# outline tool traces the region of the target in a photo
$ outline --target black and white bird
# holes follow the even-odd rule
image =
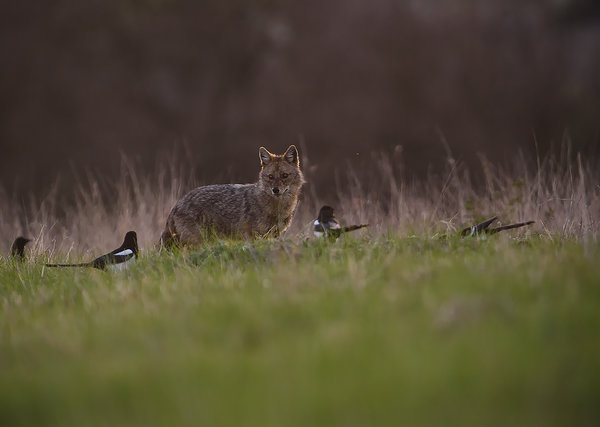
[[[15,239],[11,247],[11,257],[17,260],[24,260],[25,257],[24,250],[26,244],[32,240],[21,236]]]
[[[118,248],[107,254],[101,256],[88,263],[68,264],[46,264],[47,267],[91,267],[104,270],[108,269],[113,270],[120,270],[125,268],[131,263],[135,261],[138,257],[139,253],[137,241],[137,235],[135,231],[130,231],[126,233],[123,244]]]
[[[483,222],[473,226],[463,229],[460,234],[463,237],[471,237],[483,234],[489,234],[487,235],[495,234],[501,231],[518,228],[529,225],[535,223],[535,221],[530,221],[503,226],[492,228],[490,230],[489,226],[499,217],[495,216]]]
[[[324,237],[336,239],[343,233],[363,228],[368,226],[368,224],[355,225],[343,227],[341,226],[335,217],[333,208],[324,204],[319,211],[318,217],[313,224],[313,233],[318,238]]]

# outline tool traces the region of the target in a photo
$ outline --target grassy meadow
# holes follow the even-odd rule
[[[24,263],[0,257],[0,425],[204,425],[285,426],[440,425],[597,425],[600,420],[600,244],[599,239],[600,191],[597,166],[566,153],[540,160],[534,169],[517,160],[512,170],[500,170],[483,161],[483,182],[474,183],[470,174],[450,158],[446,173],[407,183],[397,179],[392,156],[373,157],[378,172],[365,182],[351,171],[339,179],[335,200],[326,200],[310,182],[310,161],[302,159],[309,181],[292,228],[282,239],[246,242],[220,241],[202,247],[168,253],[155,247],[165,217],[173,202],[193,184],[168,168],[154,178],[142,179],[126,163],[120,185],[89,178],[69,205],[60,202],[60,195],[51,191],[45,199],[22,201],[0,192],[0,230],[4,255],[16,233],[35,237]],[[142,249],[142,258],[127,271],[111,273],[89,269],[50,269],[42,266],[47,261],[88,260],[117,246],[128,229],[137,229]],[[370,222],[370,228],[329,243],[310,238],[310,222],[322,202],[332,204],[343,222]],[[483,239],[460,239],[455,234],[461,227],[496,214],[504,223],[533,219],[536,225]]]

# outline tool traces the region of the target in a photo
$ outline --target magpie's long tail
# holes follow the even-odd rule
[[[60,268],[65,267],[93,267],[93,264],[91,263],[80,263],[78,264],[45,264],[46,267],[56,267]]]
[[[360,225],[355,225],[344,227],[343,226],[342,232],[347,232],[352,231],[369,226],[369,224],[362,224]]]
[[[509,225],[497,227],[489,230],[488,232],[489,234],[493,234],[497,233],[501,231],[517,228],[533,224],[536,221],[526,221],[528,222],[517,223]]]

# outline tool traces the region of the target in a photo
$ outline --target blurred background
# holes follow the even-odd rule
[[[307,0],[300,2],[285,0],[86,0],[11,1],[3,5],[0,22],[0,187],[12,194],[40,194],[61,177],[60,188],[68,191],[75,181],[69,178],[89,171],[109,177],[119,173],[121,153],[130,157],[148,174],[174,153],[197,171],[197,178],[205,182],[252,181],[258,172],[257,148],[262,145],[278,153],[294,142],[310,157],[311,179],[318,184],[328,183],[334,170],[351,165],[360,170],[373,152],[395,153],[403,174],[420,177],[444,164],[449,146],[455,158],[474,166],[481,154],[501,164],[509,163],[519,149],[531,160],[568,138],[576,150],[595,155],[600,138],[600,0]]]

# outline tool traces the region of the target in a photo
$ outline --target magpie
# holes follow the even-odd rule
[[[528,225],[535,223],[535,221],[530,221],[492,228],[488,228],[492,223],[499,218],[495,216],[483,222],[473,226],[463,229],[460,234],[463,237],[470,237],[475,236],[481,234],[495,234],[501,231],[522,227]]]
[[[26,244],[32,240],[21,236],[15,239],[11,247],[11,256],[15,259],[20,260],[24,260],[25,257],[24,250]]]
[[[88,263],[70,264],[46,264],[47,267],[91,267],[103,270],[109,269],[114,270],[125,268],[130,263],[137,259],[139,253],[137,241],[137,235],[135,231],[130,231],[126,233],[123,244],[118,248],[107,254],[101,256]]]
[[[341,226],[335,217],[333,208],[324,204],[319,211],[318,218],[314,221],[313,228],[313,233],[317,238],[326,237],[336,239],[343,233],[363,228],[368,226],[368,224],[355,225],[343,227]]]

